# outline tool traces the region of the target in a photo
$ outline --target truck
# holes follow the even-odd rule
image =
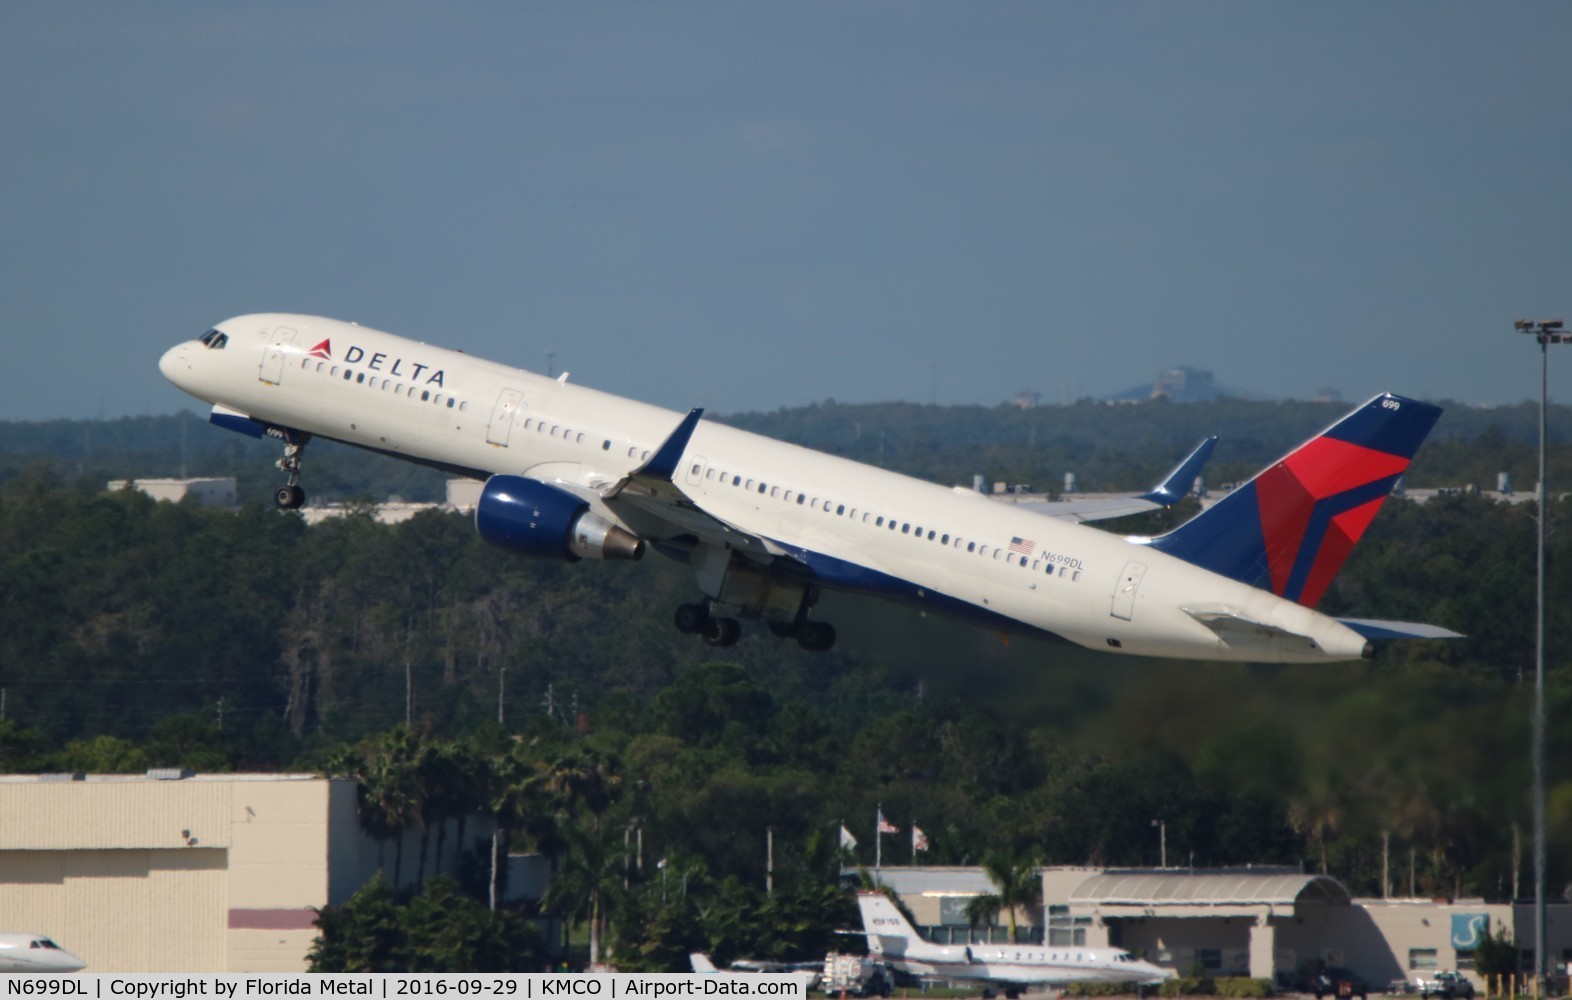
[[[835,997],[843,994],[858,997],[877,996],[884,997],[889,995],[893,987],[893,978],[884,964],[865,956],[832,952],[826,955],[818,987],[829,997]]]
[[[1416,976],[1416,987],[1422,997],[1441,997],[1447,1000],[1472,1000],[1476,993],[1472,983],[1467,977],[1456,971],[1440,971],[1429,975]]]

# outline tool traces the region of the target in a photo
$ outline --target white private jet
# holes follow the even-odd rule
[[[711,977],[728,982],[748,982],[750,977],[766,976],[797,984],[797,992],[791,995],[806,996],[808,990],[817,984],[820,977],[817,968],[808,969],[795,967],[786,963],[766,962],[754,960],[735,960],[728,969],[722,970],[715,966],[707,953],[695,952],[690,954],[690,965],[693,973]]]
[[[863,891],[857,896],[869,953],[901,971],[920,976],[953,980],[972,980],[1003,985],[1008,997],[1016,997],[1024,986],[1058,986],[1076,982],[1153,983],[1172,977],[1173,971],[1138,959],[1122,949],[1023,944],[937,945],[924,940],[893,902],[882,893]]]
[[[719,647],[734,644],[742,632],[736,617],[758,620],[808,650],[827,650],[836,640],[833,626],[809,616],[822,589],[875,595],[1005,632],[1036,636],[1126,655],[1260,662],[1325,662],[1371,655],[1371,639],[1456,636],[1434,626],[1328,617],[1312,608],[1441,413],[1432,405],[1393,395],[1378,396],[1181,527],[1156,538],[1124,538],[1076,522],[1168,504],[1182,496],[1207,445],[1154,492],[1099,512],[1078,504],[998,504],[970,489],[941,486],[701,420],[701,409],[683,415],[555,379],[346,322],[294,314],[253,314],[230,319],[164,353],[159,367],[175,385],[212,405],[212,423],[283,443],[281,508],[301,506],[300,453],[316,435],[485,481],[474,517],[480,536],[515,553],[555,559],[640,559],[648,546],[692,566],[703,599],[677,608],[676,627]]]
[[[78,971],[86,968],[86,963],[74,954],[61,948],[47,936],[27,933],[0,933],[0,973],[19,973],[60,974]]]

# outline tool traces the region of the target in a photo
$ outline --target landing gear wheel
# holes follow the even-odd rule
[[[281,509],[290,510],[298,509],[304,504],[305,496],[301,486],[291,484],[279,488],[274,495],[275,504]]]
[[[799,646],[806,651],[821,652],[831,649],[836,642],[837,634],[833,626],[825,622],[805,621],[796,629],[796,635]]]
[[[711,620],[708,609],[702,604],[684,604],[677,608],[674,617],[674,622],[677,629],[684,634],[699,634],[704,633]]]
[[[736,619],[728,618],[713,618],[703,635],[704,642],[715,647],[727,647],[735,645],[741,638],[741,625]]]

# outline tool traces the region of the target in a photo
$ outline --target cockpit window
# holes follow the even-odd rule
[[[199,339],[201,343],[209,349],[223,349],[227,344],[228,338],[226,334],[215,328],[210,330]]]
[[[45,949],[60,950],[58,946],[52,940],[45,938],[36,938],[30,944],[30,948],[35,949]]]

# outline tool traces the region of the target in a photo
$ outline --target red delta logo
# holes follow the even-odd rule
[[[308,351],[309,356],[328,360],[332,360],[330,339],[324,339]]]

